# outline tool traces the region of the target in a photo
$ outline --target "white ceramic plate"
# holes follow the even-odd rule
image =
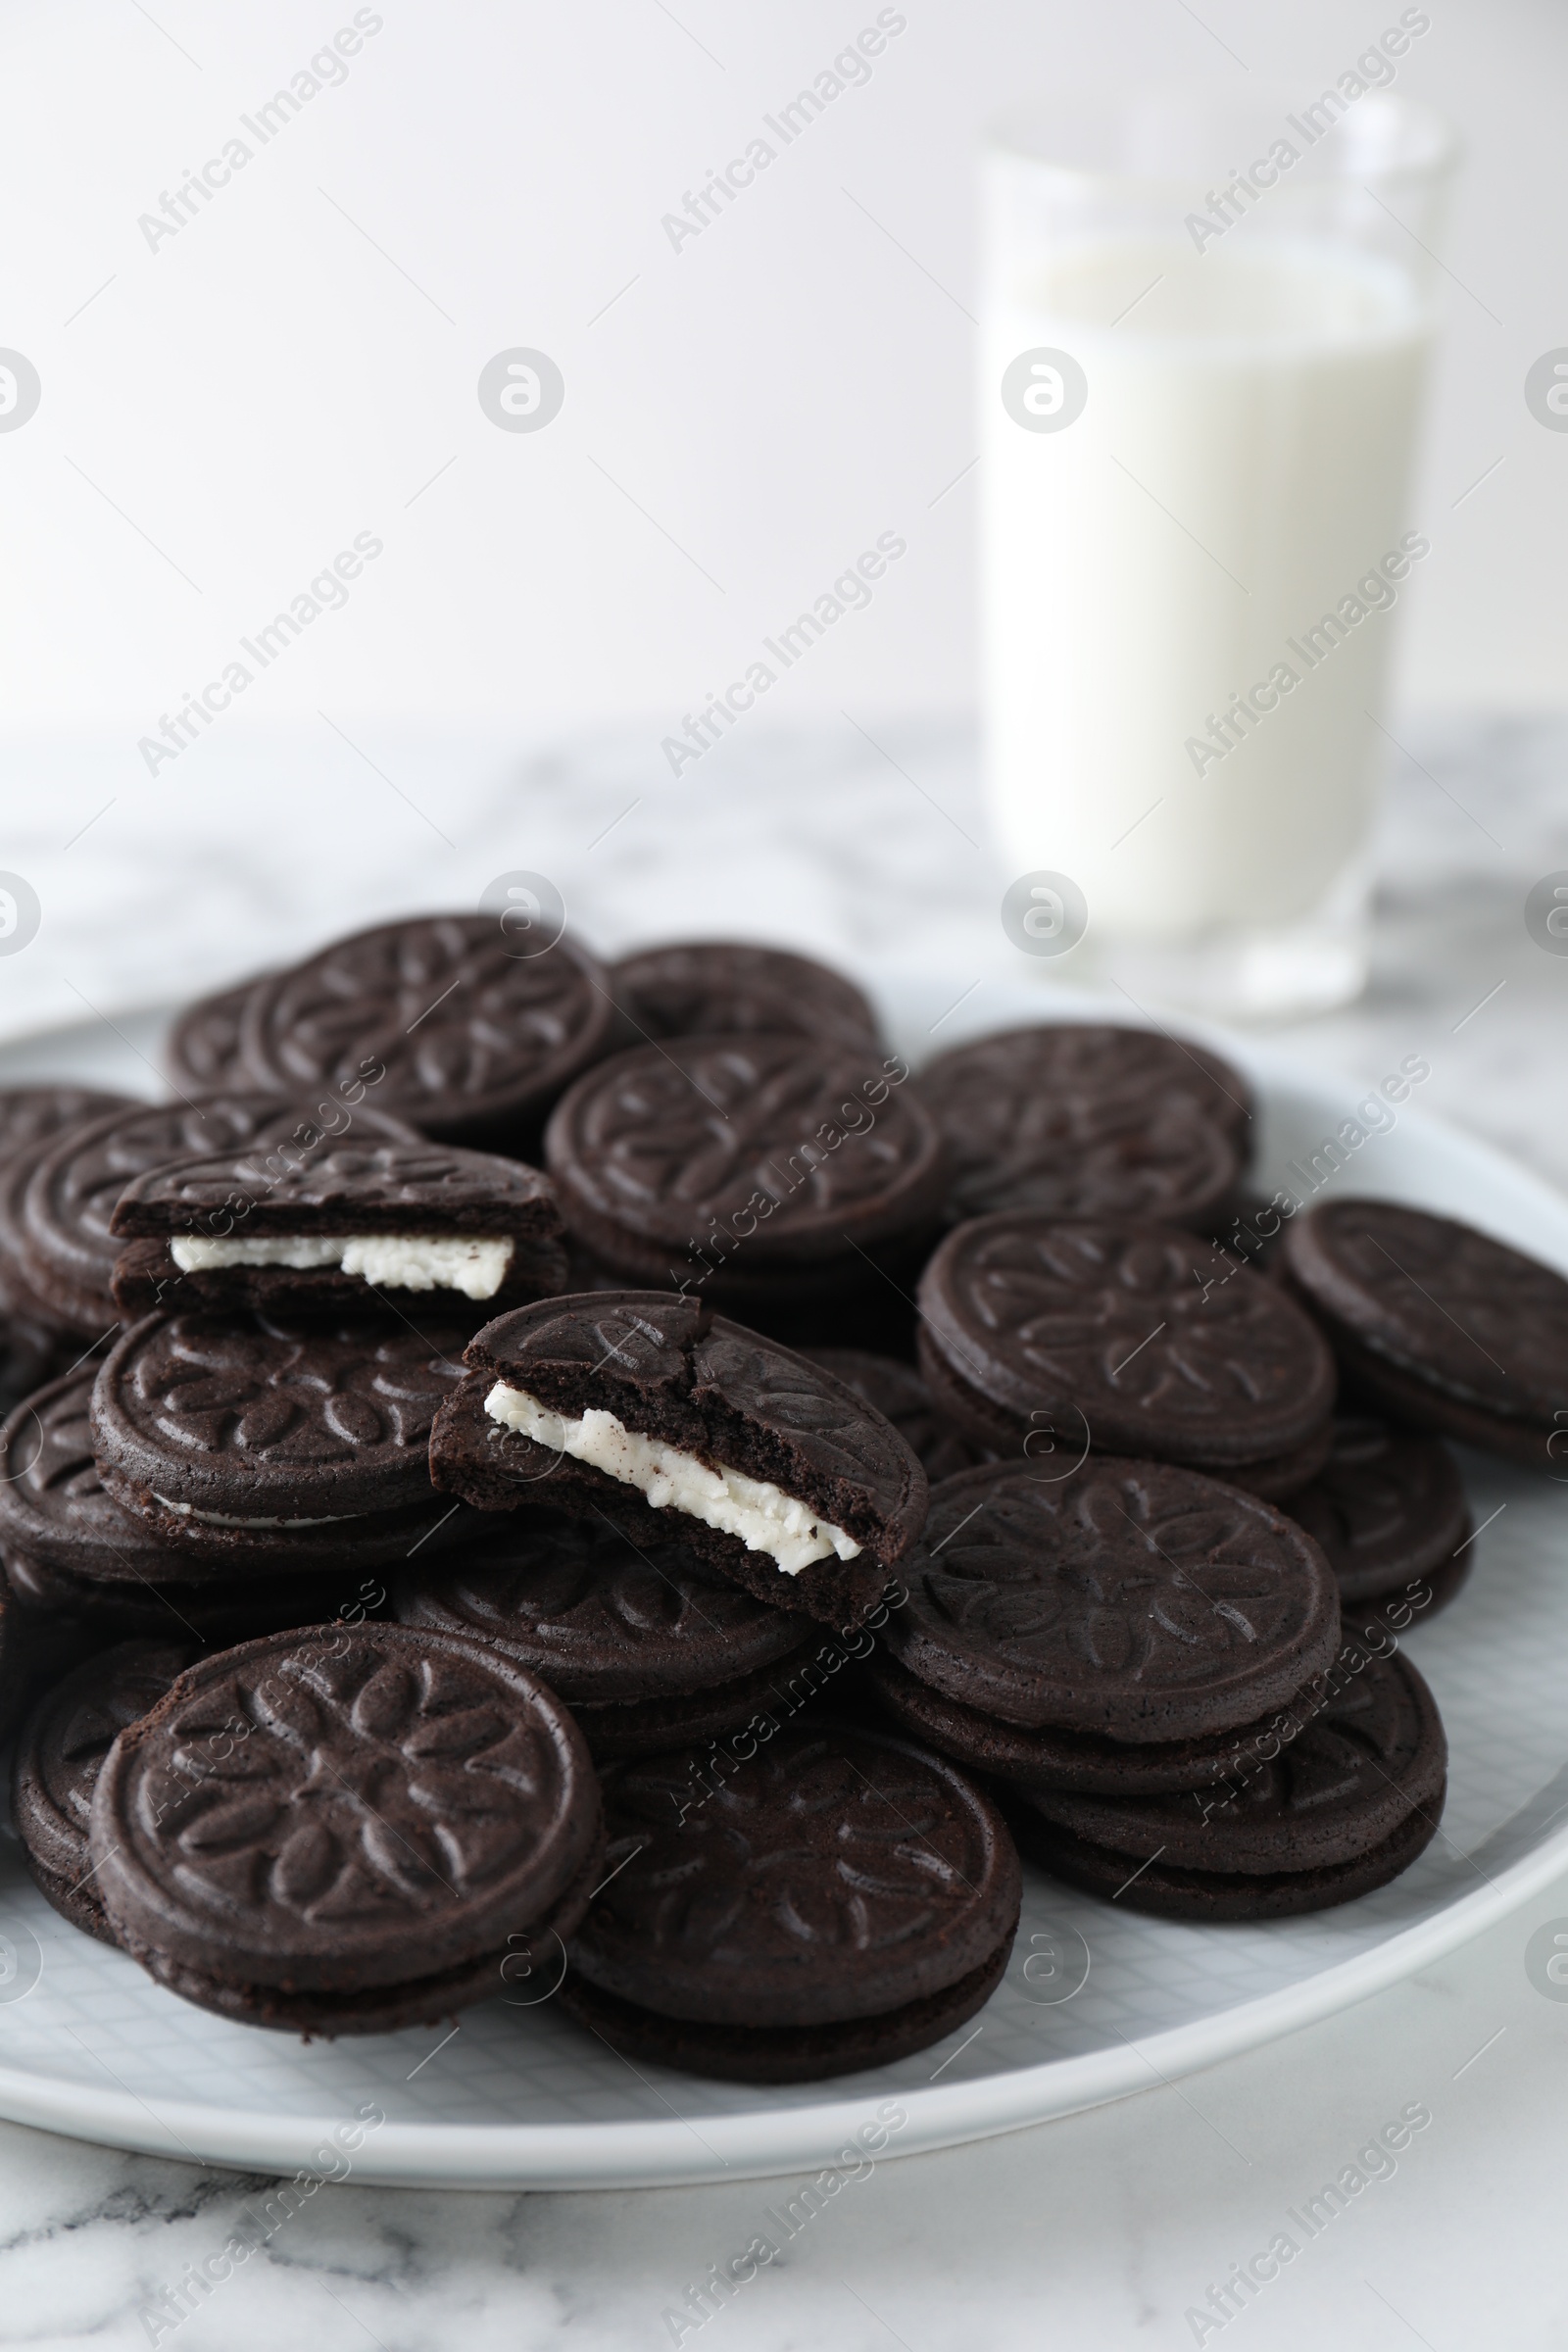
[[[631,2065],[573,2028],[550,2001],[466,2011],[460,2028],[316,2044],[225,2024],[160,1990],[132,1962],[66,1927],[31,1888],[13,1841],[0,1850],[0,2114],[124,2148],[278,2172],[310,2167],[336,2128],[369,2105],[386,2115],[351,2158],[358,2180],[457,2187],[620,2185],[753,2177],[824,2167],[888,2100],[902,2117],[884,2152],[908,2153],[1005,2131],[1114,2098],[1265,2041],[1399,1980],[1523,1902],[1568,1865],[1568,1507],[1556,1488],[1472,1455],[1465,1465],[1480,1535],[1472,1578],[1455,1603],[1408,1643],[1440,1701],[1452,1750],[1448,1803],[1440,1838],[1396,1886],[1321,1916],[1248,1927],[1164,1924],[1069,1892],[1028,1868],[1023,1919],[1009,1973],[978,2022],[909,2061],[825,2085],[760,2091]],[[1490,1149],[1421,1114],[1418,1096],[1360,1149],[1341,1184],[1466,1216],[1568,1271],[1568,1202]],[[1266,1184],[1348,1118],[1362,1090],[1303,1075],[1264,1050],[1217,1039],[1256,1079],[1265,1108],[1259,1171]],[[1038,993],[1014,982],[981,982],[949,1013],[965,982],[916,977],[883,990],[892,1034],[912,1059],[959,1037],[1041,1015]],[[0,1047],[0,1083],[69,1073],[155,1093],[156,1014]]]

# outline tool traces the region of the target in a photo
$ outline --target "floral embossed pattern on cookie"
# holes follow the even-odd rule
[[[1568,1421],[1568,1280],[1555,1270],[1464,1223],[1392,1202],[1347,1200],[1323,1205],[1290,1226],[1284,1254],[1289,1275],[1328,1329],[1348,1374],[1368,1399],[1413,1427],[1433,1429],[1491,1447],[1541,1469],[1554,1468]]]
[[[995,1422],[1027,1430],[1032,1412],[1077,1416],[1097,1448],[1218,1465],[1283,1455],[1321,1433],[1324,1447],[1335,1390],[1333,1357],[1303,1311],[1272,1285],[1197,1237],[1110,1218],[1060,1222],[1014,1211],[977,1219],[954,1232],[931,1259],[920,1285],[922,1364],[950,1393],[955,1386]]]
[[[116,1344],[95,1382],[90,1422],[94,1456],[107,1493],[168,1544],[277,1565],[341,1566],[401,1556],[450,1515],[430,1490],[427,1449],[436,1410],[462,1382],[465,1331],[434,1320],[420,1329],[406,1317],[392,1325],[285,1320],[235,1312],[147,1316]]]
[[[686,1249],[715,1228],[738,1250],[737,1266],[854,1257],[854,1249],[902,1233],[936,1210],[942,1184],[942,1148],[934,1126],[907,1090],[892,1081],[875,1047],[824,1047],[799,1038],[766,1035],[679,1040],[619,1054],[577,1083],[558,1107],[547,1137],[547,1155],[567,1223],[611,1262]]]
[[[372,1064],[383,1070],[376,1101],[430,1135],[467,1142],[541,1116],[566,1083],[616,1041],[619,1031],[606,971],[586,950],[564,936],[537,956],[517,956],[494,917],[446,915],[379,926],[334,943],[310,959],[252,988],[244,1007],[239,1045],[246,1063],[281,1092],[339,1084]]]
[[[1333,1658],[1339,1632],[1338,1592],[1321,1551],[1288,1518],[1250,1495],[1173,1466],[1092,1456],[1075,1475],[1049,1483],[1008,1464],[981,1468],[947,1481],[935,1494],[922,1542],[904,1568],[908,1603],[891,1615],[885,1639],[894,1655],[925,1682],[1006,1722],[1101,1733],[1123,1740],[1167,1740],[1225,1730],[1290,1698]]]
[[[607,1775],[611,1839],[606,1867],[631,1857],[597,1902],[573,1951],[575,1963],[593,1984],[667,2014],[741,2024],[800,2024],[872,2014],[910,1999],[981,1963],[1016,1909],[1015,1865],[991,1814],[951,1766],[876,1737],[814,1728],[782,1732],[705,1802],[693,1800],[702,1788],[682,1755],[630,1765]]]
[[[564,1708],[524,1670],[458,1637],[370,1626],[272,1637],[219,1655],[185,1674],[164,1701],[118,1740],[93,1793],[92,1841],[106,1910],[122,1938],[227,1983],[345,1990],[396,1984],[410,1975],[413,1952],[422,1976],[504,1946],[508,1932],[547,1914],[572,1886],[597,1845],[598,1822],[584,1751]]]

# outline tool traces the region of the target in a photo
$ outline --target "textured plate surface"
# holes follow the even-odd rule
[[[0,2114],[47,2129],[164,2155],[277,2171],[307,2166],[332,2131],[373,2100],[386,2114],[354,2157],[362,2180],[462,2186],[637,2184],[753,2177],[821,2166],[890,2098],[907,2114],[885,2152],[911,2153],[1030,2124],[1126,2094],[1258,2043],[1395,1983],[1526,1900],[1568,1865],[1568,1516],[1556,1487],[1474,1454],[1463,1461],[1478,1535],[1475,1572],[1449,1610],[1408,1634],[1409,1653],[1436,1691],[1450,1742],[1449,1798],[1441,1834],[1403,1880],[1336,1911],[1259,1926],[1191,1927],[1143,1918],[1065,1890],[1026,1864],[1023,1920],[1006,1979],[978,2021],[909,2061],[826,2084],[760,2091],[627,2065],[557,2014],[548,1963],[516,1972],[509,1997],[464,2014],[461,2028],[317,2045],[224,2024],[159,1989],[133,1963],[69,1929],[30,1887],[14,1841],[0,1840]],[[1480,1223],[1568,1273],[1568,1201],[1497,1153],[1403,1105],[1396,1126],[1358,1148],[1336,1189],[1407,1200]],[[1254,1079],[1263,1100],[1259,1166],[1265,1192],[1351,1115],[1361,1089],[1303,1074],[1275,1055],[1228,1038],[1213,1040]],[[0,1083],[54,1073],[142,1091],[147,1069],[97,1025],[0,1048]],[[1066,998],[1000,980],[981,984],[942,1029],[943,1041],[1070,1009]],[[915,1057],[969,975],[890,984],[881,998],[895,1045]],[[162,1021],[121,1020],[135,1048],[151,1051]],[[1116,1017],[1086,997],[1079,1017]]]

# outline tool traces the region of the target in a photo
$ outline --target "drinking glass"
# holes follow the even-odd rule
[[[984,159],[981,606],[986,781],[993,827],[1014,875],[1003,920],[1044,970],[1233,1019],[1283,1017],[1329,1007],[1358,994],[1367,972],[1371,834],[1395,614],[1437,540],[1407,509],[1411,460],[1436,306],[1438,221],[1456,143],[1441,117],[1386,87],[1417,33],[1397,31],[1326,90],[1225,97],[1172,88],[1119,91],[1000,127]]]

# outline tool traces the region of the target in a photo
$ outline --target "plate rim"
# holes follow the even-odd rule
[[[1152,2089],[1266,2043],[1368,1998],[1468,1941],[1514,1910],[1568,1866],[1568,1823],[1472,1892],[1366,1950],[1267,1994],[1112,2049],[1104,2048],[937,2089],[894,2089],[882,2096],[907,2109],[907,2121],[875,2160],[927,2153],[1042,2125]],[[480,2190],[550,2186],[559,2189],[711,2185],[827,2168],[865,2121],[874,2091],[807,2106],[704,2118],[701,2133],[683,2121],[495,2125],[384,2122],[356,2154],[349,2176],[366,2185]],[[331,2110],[310,2123],[190,2101],[161,2101],[170,2122],[130,2091],[104,2093],[88,2083],[52,2084],[23,2069],[0,2066],[0,2116],[74,2138],[237,2170],[306,2171],[343,2119]],[[745,2152],[760,2122],[778,2144],[766,2154]],[[713,2144],[707,2164],[688,2153],[693,2136]],[[205,2145],[192,2149],[179,2125]],[[1060,2095],[1042,2100],[1048,2081]],[[148,2132],[150,2114],[165,2136]]]

